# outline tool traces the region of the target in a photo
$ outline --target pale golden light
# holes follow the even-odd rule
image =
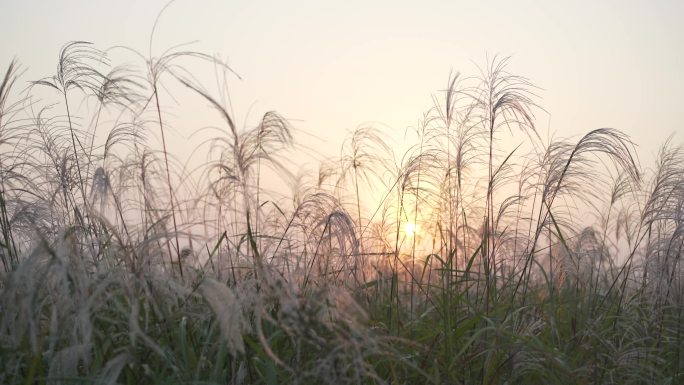
[[[413,237],[418,235],[420,228],[420,226],[412,222],[409,222],[405,224],[404,229],[404,233],[405,233],[407,237]]]

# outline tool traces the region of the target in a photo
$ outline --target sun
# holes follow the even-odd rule
[[[404,227],[404,233],[409,237],[413,237],[417,235],[418,235],[420,228],[416,223],[411,222],[407,222]]]

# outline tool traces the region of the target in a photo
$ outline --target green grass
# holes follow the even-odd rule
[[[236,121],[224,95],[215,95],[179,65],[211,66],[222,80],[233,73],[228,66],[204,54],[171,51],[160,57],[140,57],[146,72],[109,64],[106,53],[85,42],[73,42],[60,51],[57,74],[17,91],[18,66],[9,64],[0,91],[0,383],[23,384],[320,384],[423,383],[446,384],[679,384],[682,380],[684,277],[680,261],[684,244],[684,149],[666,140],[654,167],[641,167],[628,136],[615,129],[599,128],[574,141],[541,137],[535,125],[539,99],[530,80],[506,72],[507,59],[493,59],[474,77],[452,76],[409,138],[415,143],[399,156],[387,139],[392,134],[367,125],[352,132],[337,158],[323,159],[317,175],[300,172],[287,160],[293,152],[304,152],[289,121],[270,111],[253,127]],[[169,91],[206,104],[218,122],[214,136],[196,150],[210,156],[197,171],[178,166],[167,146],[171,115],[163,103],[184,103]],[[416,223],[421,231],[413,238],[402,231],[407,223]]]

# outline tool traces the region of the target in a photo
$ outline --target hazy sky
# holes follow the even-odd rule
[[[162,15],[153,44],[157,53],[175,44],[198,40],[191,48],[226,58],[233,69],[244,79],[231,89],[236,115],[258,117],[259,111],[276,109],[296,125],[326,140],[335,153],[345,132],[367,121],[378,121],[395,128],[399,138],[408,125],[415,125],[431,104],[431,96],[444,88],[451,70],[473,76],[488,54],[512,55],[511,72],[529,77],[540,88],[541,104],[550,114],[537,116],[540,130],[553,132],[555,137],[575,136],[597,127],[616,127],[629,134],[642,148],[647,159],[670,134],[684,131],[681,114],[684,100],[684,1],[445,1],[438,2],[364,1],[252,1],[178,0]],[[90,40],[102,48],[124,45],[147,52],[152,24],[167,0],[128,1],[74,0],[68,1],[0,0],[0,63],[4,68],[14,56],[28,68],[24,81],[53,74],[59,47],[71,40]],[[683,135],[677,134],[675,142],[682,142]]]

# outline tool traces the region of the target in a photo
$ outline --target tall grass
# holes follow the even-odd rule
[[[292,124],[275,112],[267,112],[253,125],[237,121],[225,96],[213,93],[178,64],[188,59],[214,67],[221,81],[233,73],[227,65],[200,53],[173,50],[156,57],[137,54],[147,72],[137,72],[131,67],[110,67],[107,54],[82,41],[66,44],[59,55],[57,74],[19,90],[17,63],[10,63],[0,86],[0,373],[0,383],[269,383],[417,383],[500,384],[523,383],[642,384],[681,383],[684,291],[681,257],[684,244],[684,149],[667,139],[653,168],[644,168],[637,162],[633,142],[618,130],[600,127],[573,141],[541,137],[534,122],[541,103],[530,80],[507,72],[508,58],[489,60],[477,77],[452,76],[411,135],[414,145],[398,156],[380,128],[364,126],[354,130],[338,158],[324,159],[316,177],[295,170],[287,158],[300,148]],[[167,107],[174,99],[172,92],[205,104],[219,123],[199,150],[209,158],[197,171],[189,172],[170,154]],[[54,102],[35,99],[38,90],[54,90]],[[418,232],[403,231],[409,222]]]

